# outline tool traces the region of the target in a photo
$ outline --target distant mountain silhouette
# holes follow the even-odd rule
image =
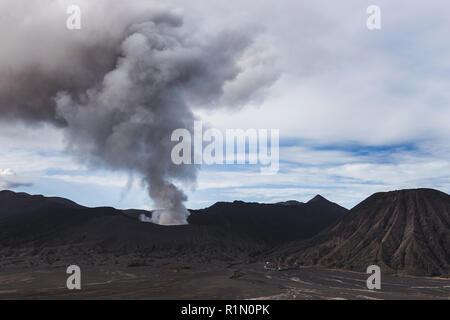
[[[334,225],[326,229],[314,237],[305,241],[295,242],[282,246],[271,255],[283,266],[318,265],[333,268],[341,268],[365,271],[368,265],[377,264],[385,271],[415,275],[438,276],[450,277],[450,196],[442,192],[430,189],[412,189],[374,194],[351,210]]]
[[[65,263],[69,261],[80,261],[93,264],[112,263],[146,264],[160,258],[188,261],[192,259],[199,261],[229,261],[251,259],[273,245],[289,241],[310,237],[333,223],[348,210],[326,200],[311,204],[298,203],[298,205],[264,204],[237,202],[229,203],[218,203],[204,210],[193,210],[189,219],[190,225],[166,227],[148,223],[143,223],[138,220],[139,214],[152,214],[141,210],[117,210],[113,208],[86,208],[63,198],[49,198],[8,191],[0,191],[0,264],[23,264],[27,265]]]
[[[292,240],[309,238],[333,223],[345,214],[348,210],[322,197],[320,199],[306,203],[291,201],[283,203],[270,204],[250,203],[239,201],[235,201],[231,203],[221,202],[215,204],[207,209],[192,211],[192,215],[188,218],[190,223],[196,225],[205,225],[218,227],[230,233],[235,233],[252,238],[258,241],[264,241],[270,244],[277,244]]]

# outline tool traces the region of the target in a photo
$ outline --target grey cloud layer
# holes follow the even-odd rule
[[[448,121],[450,117],[449,72],[448,54],[450,47],[447,35],[450,25],[447,13],[450,9],[450,3],[439,0],[422,1],[416,0],[379,0],[375,2],[355,0],[337,1],[320,0],[312,1],[286,0],[280,3],[251,0],[240,0],[238,12],[235,1],[210,0],[206,7],[203,0],[192,0],[189,4],[204,14],[212,25],[224,20],[230,25],[243,18],[249,21],[262,21],[266,28],[267,42],[276,49],[283,72],[283,77],[271,91],[271,96],[258,111],[258,117],[250,117],[256,110],[247,108],[241,114],[230,117],[214,114],[210,120],[215,125],[246,127],[273,127],[282,129],[283,135],[308,140],[317,144],[354,143],[362,145],[387,145],[418,142],[425,140],[447,142],[450,131]],[[367,7],[373,4],[381,6],[382,30],[371,31],[366,28]]]

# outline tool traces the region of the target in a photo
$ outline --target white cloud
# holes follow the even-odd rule
[[[12,169],[8,168],[4,169],[0,169],[0,188],[7,189],[15,188],[25,186],[31,186],[33,183],[30,179],[17,175]]]
[[[280,163],[280,172],[274,176],[260,176],[259,171],[250,166],[240,170],[225,166],[211,170],[204,170],[199,173],[198,192],[214,194],[214,198],[233,200],[238,199],[250,201],[254,200],[268,202],[290,200],[306,201],[316,194],[321,194],[333,201],[350,208],[375,192],[412,188],[425,187],[439,189],[445,192],[450,192],[450,158],[445,154],[425,152],[421,150],[406,151],[402,149],[373,151],[361,156],[350,151],[340,150],[317,150],[306,147],[288,147],[280,149],[281,154],[289,153],[289,157],[281,158],[290,161]]]

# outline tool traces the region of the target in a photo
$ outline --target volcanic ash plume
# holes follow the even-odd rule
[[[201,35],[188,30],[179,14],[138,1],[113,5],[109,1],[80,2],[84,17],[82,30],[70,31],[65,28],[65,12],[64,1],[44,1],[38,6],[26,0],[26,7],[37,9],[22,13],[21,1],[5,1],[0,5],[2,12],[11,12],[0,24],[0,35],[5,49],[0,54],[0,118],[25,121],[30,124],[49,122],[64,130],[69,152],[80,160],[94,166],[140,173],[149,189],[149,194],[158,209],[153,217],[153,222],[167,225],[186,224],[188,213],[183,203],[188,199],[173,183],[193,183],[197,174],[194,166],[175,166],[171,160],[171,133],[178,128],[191,129],[194,121],[193,109],[199,107],[208,108],[224,104],[243,103],[274,81],[274,72],[261,73],[262,59],[250,56],[252,44],[251,34],[224,31],[213,36]],[[97,12],[100,16],[108,11],[109,16],[97,24]],[[252,80],[251,70],[257,70]]]

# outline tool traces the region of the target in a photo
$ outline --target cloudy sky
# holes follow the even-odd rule
[[[261,50],[264,61],[256,71],[262,77],[275,71],[278,75],[275,83],[256,98],[234,108],[195,108],[195,116],[213,128],[259,128],[280,130],[280,172],[274,176],[262,176],[256,166],[203,166],[199,172],[196,185],[182,186],[189,197],[187,206],[191,208],[205,207],[217,201],[239,200],[269,202],[295,199],[303,202],[318,194],[349,208],[375,192],[406,188],[429,187],[450,193],[450,101],[449,18],[450,5],[443,1],[379,0],[310,1],[202,0],[181,1],[172,0],[163,2],[174,7],[193,30],[203,29],[213,33],[225,30],[253,30],[255,44],[253,50]],[[64,132],[50,124],[31,125],[18,122],[2,121],[0,125],[0,188],[69,198],[84,205],[147,208],[153,206],[139,176],[118,170],[94,168],[67,155]],[[366,8],[373,3],[381,8],[381,30],[368,30]],[[251,86],[258,78],[240,85]]]

